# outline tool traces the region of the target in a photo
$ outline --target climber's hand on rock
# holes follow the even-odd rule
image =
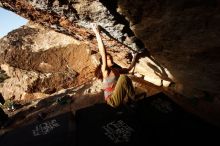
[[[97,25],[98,24],[92,23],[91,25],[93,30],[95,33],[99,32]]]
[[[144,53],[145,49],[146,48],[142,48],[136,51],[131,52],[131,53],[133,57],[133,58],[139,56],[143,53]]]
[[[100,31],[101,26],[100,28],[100,26],[94,23],[92,23],[92,28],[95,33],[99,33]]]

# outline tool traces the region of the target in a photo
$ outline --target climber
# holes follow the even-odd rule
[[[101,64],[97,67],[95,71],[95,75],[98,79],[102,79],[103,83],[104,95],[105,100],[107,104],[113,107],[117,107],[125,102],[133,101],[135,97],[135,93],[133,85],[131,80],[128,76],[124,75],[129,72],[134,66],[138,55],[137,54],[139,53],[134,54],[133,57],[132,63],[131,63],[129,68],[119,68],[113,61],[113,59],[111,55],[107,53],[101,38],[100,33],[100,29],[101,27],[94,24],[93,23],[92,28],[96,36],[96,37],[98,44],[98,48],[101,55]]]

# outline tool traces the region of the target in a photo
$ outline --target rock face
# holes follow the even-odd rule
[[[118,1],[114,0],[110,2],[102,0],[72,0],[68,1],[54,0],[41,0],[37,1],[29,0],[16,0],[12,1],[6,0],[2,0],[0,4],[4,8],[8,9],[26,18],[54,29],[55,30],[71,36],[75,39],[83,42],[88,45],[91,50],[96,50],[96,41],[93,34],[89,28],[90,22],[96,22],[102,26],[114,39],[103,33],[103,36],[105,44],[117,63],[124,67],[128,66],[128,59],[124,58],[133,50],[138,51],[140,48],[145,47],[145,52],[136,66],[135,72],[146,76],[143,78],[159,86],[168,86],[170,82],[174,82],[174,90],[189,97],[199,97],[208,95],[213,96],[219,96],[220,92],[220,61],[219,49],[220,45],[219,41],[220,33],[220,8],[218,0],[211,0],[207,1],[199,0],[180,0],[176,1],[170,0],[153,0],[149,1],[143,0],[122,0]],[[19,43],[13,42],[17,45]]]
[[[148,49],[158,62],[164,66],[167,67],[171,74],[175,77],[176,83],[181,84],[181,92],[190,96],[199,92],[204,92],[219,93],[220,85],[219,83],[220,79],[220,69],[219,50],[220,44],[219,40],[220,34],[220,12],[219,1],[213,0],[209,1],[193,0],[191,1],[187,0],[173,1],[169,0],[163,1],[131,1],[123,0],[119,2],[119,10],[120,14],[124,15],[130,23],[132,29],[136,36],[140,38]],[[159,72],[159,74],[164,75]]]
[[[46,75],[40,74],[33,71],[27,71],[16,68],[10,67],[10,66],[6,64],[2,64],[1,67],[2,69],[6,71],[7,75],[11,76],[10,77],[9,79],[5,80],[5,81],[2,88],[1,87],[1,92],[5,99],[20,100],[26,100],[28,92],[30,93],[34,93],[30,91],[35,87],[35,83],[37,80],[41,80],[41,81],[46,78],[47,78]],[[38,98],[33,96],[33,99]],[[46,96],[45,94],[44,96]],[[30,98],[30,95],[29,96]]]
[[[16,100],[22,100],[38,98],[46,94],[50,94],[55,92],[61,89],[70,87],[85,83],[93,78],[92,72],[94,67],[91,60],[89,48],[84,44],[66,35],[55,32],[55,31],[46,29],[40,25],[29,23],[29,24],[11,32],[5,37],[0,40],[0,47],[1,69],[11,78],[5,79],[3,85],[0,89],[6,100],[12,97]]]

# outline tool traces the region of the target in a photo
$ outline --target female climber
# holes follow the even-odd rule
[[[128,73],[134,67],[136,58],[137,58],[137,52],[133,57],[132,63],[131,63],[129,68],[119,68],[113,61],[113,59],[111,55],[107,53],[104,45],[101,38],[100,33],[100,29],[101,27],[94,24],[93,23],[92,28],[97,38],[99,52],[101,55],[101,64],[97,67],[95,71],[95,75],[98,79],[102,79],[103,83],[104,97],[107,104],[113,107],[117,107],[128,101],[134,100],[135,94],[134,88],[131,79],[127,76],[124,74]]]

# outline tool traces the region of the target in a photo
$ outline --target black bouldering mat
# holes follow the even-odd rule
[[[174,145],[185,144],[183,145],[190,144],[203,144],[208,143],[206,144],[220,143],[217,141],[219,134],[219,128],[215,126],[208,123],[197,116],[193,114],[188,112],[178,105],[171,100],[168,96],[163,93],[158,93],[158,94],[145,98],[142,100],[138,101],[137,106],[138,106],[136,114],[139,119],[142,130],[141,140],[146,143],[146,142],[155,144],[155,145],[159,144]]]
[[[0,145],[3,146],[56,146],[54,145],[70,146],[75,145],[75,122],[73,114],[71,112],[67,112],[69,113],[62,114],[52,118],[46,120],[34,122],[34,123],[17,129],[6,134],[1,137]]]
[[[96,104],[96,105],[82,109],[76,111],[77,134],[77,145],[79,146],[94,145],[102,145],[107,146],[120,145],[124,146],[135,145],[139,144],[139,134],[140,130],[141,130],[137,120],[136,121],[135,115],[133,112],[129,112],[125,109],[121,108],[120,109],[116,109],[112,108],[106,104]]]
[[[216,127],[204,121],[198,117],[192,114],[187,112],[181,107],[168,98],[169,97],[162,93],[161,93],[148,97],[147,97],[131,105],[123,106],[115,109],[105,104],[99,104],[76,111],[76,126],[77,145],[81,146],[94,145],[102,145],[109,146],[118,145],[122,146],[145,145],[154,145],[161,144],[168,145],[191,144],[218,143],[217,138],[219,134],[219,128]]]

